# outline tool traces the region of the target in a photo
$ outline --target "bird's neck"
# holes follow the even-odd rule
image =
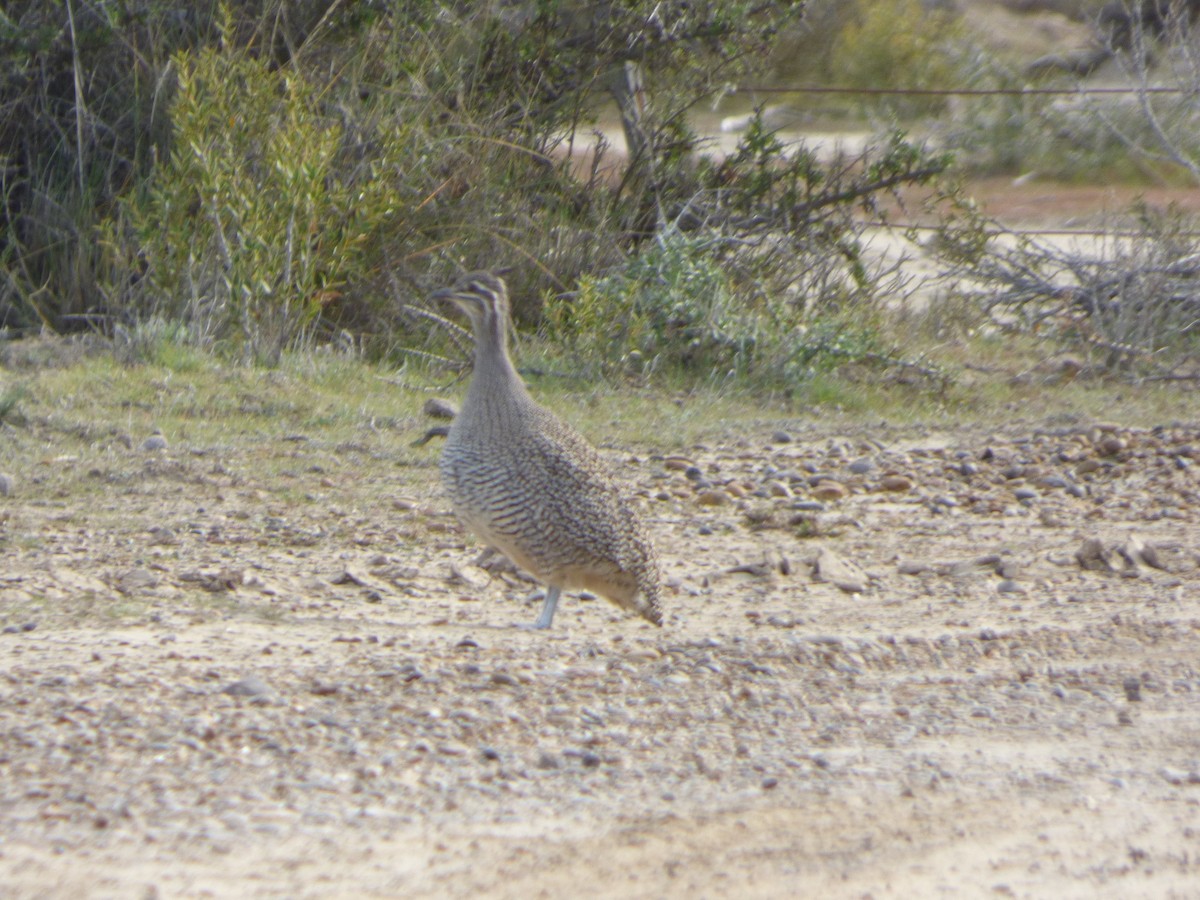
[[[487,395],[491,397],[500,396],[528,397],[525,386],[509,356],[507,335],[504,321],[494,321],[490,329],[485,323],[476,334],[475,360],[472,381],[467,392]]]

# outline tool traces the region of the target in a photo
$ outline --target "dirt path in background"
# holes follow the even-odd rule
[[[324,447],[317,435],[268,444],[131,453],[120,438],[90,437],[58,458],[65,436],[31,425],[25,438],[45,445],[2,508],[0,592],[0,897],[633,897],[1194,896],[1200,873],[1200,430],[1182,426],[1150,431],[1050,423],[950,434],[881,426],[847,431],[790,421],[689,449],[685,461],[612,454],[642,492],[666,566],[669,618],[662,631],[620,616],[606,602],[565,598],[552,634],[510,629],[537,614],[526,585],[510,574],[487,575],[445,512],[430,467],[437,449],[409,450],[410,434],[380,433],[376,443]],[[847,563],[847,591],[814,576],[811,563],[825,550]],[[1094,538],[1113,571],[1084,570],[1075,552]],[[1118,554],[1133,535],[1150,546],[1135,566]],[[699,505],[702,488],[728,502]]]

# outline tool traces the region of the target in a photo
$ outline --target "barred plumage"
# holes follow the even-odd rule
[[[561,590],[577,588],[593,591],[660,626],[663,621],[659,605],[659,562],[638,514],[601,456],[573,429],[532,399],[509,357],[506,343],[510,312],[504,280],[486,271],[463,275],[453,287],[434,293],[435,298],[453,301],[471,319],[475,340],[475,368],[462,408],[450,427],[440,464],[443,483],[456,514],[479,538],[546,583],[547,598],[534,628],[550,627]]]

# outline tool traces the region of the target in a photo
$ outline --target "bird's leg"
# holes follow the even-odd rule
[[[562,589],[556,585],[550,585],[548,587],[543,607],[537,621],[533,624],[532,628],[537,629],[548,629],[550,626],[555,613],[558,600]]]

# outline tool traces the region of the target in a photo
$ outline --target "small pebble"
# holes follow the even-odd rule
[[[146,438],[142,444],[143,451],[155,451],[167,449],[168,444],[163,434],[155,433]]]
[[[441,419],[451,420],[457,415],[457,411],[453,404],[443,399],[437,398],[429,398],[423,406],[423,412],[428,416]]]
[[[782,430],[778,430],[773,433],[772,438],[772,443],[783,444],[790,443],[793,441],[793,437],[786,431]]]
[[[11,475],[0,473],[0,496],[11,496],[15,489],[15,480]]]
[[[232,683],[223,688],[220,692],[233,696],[261,696],[271,692],[270,687],[258,675],[251,675]]]
[[[838,482],[830,480],[825,480],[818,483],[812,490],[812,494],[816,499],[829,502],[840,500],[846,497],[848,493],[847,489]]]
[[[882,490],[892,492],[906,492],[911,490],[914,485],[912,479],[904,475],[892,473],[884,476],[879,483]]]
[[[1139,702],[1142,700],[1141,691],[1141,682],[1137,677],[1131,676],[1124,679],[1123,684],[1123,688],[1127,701],[1132,702]]]

